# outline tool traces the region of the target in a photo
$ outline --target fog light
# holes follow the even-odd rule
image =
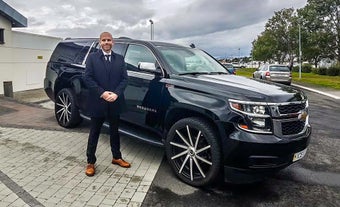
[[[253,117],[249,117],[252,122],[253,126],[256,127],[260,128],[264,128],[266,127],[266,123],[265,119],[261,118]]]

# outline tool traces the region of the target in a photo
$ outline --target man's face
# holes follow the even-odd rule
[[[110,52],[114,44],[114,42],[111,34],[109,33],[102,33],[100,36],[100,44],[102,49],[106,52]]]

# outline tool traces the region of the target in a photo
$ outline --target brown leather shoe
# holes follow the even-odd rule
[[[130,168],[131,166],[131,164],[127,162],[122,159],[117,159],[113,158],[112,160],[112,164],[116,164],[122,167],[126,168]]]
[[[86,168],[86,170],[85,174],[88,176],[93,176],[95,173],[95,168],[94,164],[88,164]]]

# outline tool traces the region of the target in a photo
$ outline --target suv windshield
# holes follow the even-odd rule
[[[183,75],[186,74],[205,74],[224,73],[228,73],[225,68],[221,65],[214,59],[204,52],[198,49],[189,48],[173,47],[168,47],[160,46],[159,49],[162,55],[175,74]]]

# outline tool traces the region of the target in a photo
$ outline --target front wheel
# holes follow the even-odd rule
[[[72,90],[67,88],[64,88],[58,92],[55,102],[55,116],[59,125],[66,128],[71,128],[77,126],[81,121],[82,120],[79,113],[79,110],[76,104],[76,98]]]
[[[212,183],[217,177],[220,170],[221,162],[221,149],[215,131],[208,122],[200,118],[185,118],[175,123],[171,128],[168,134],[165,145],[167,158],[173,171],[183,181],[193,186],[204,186]]]

